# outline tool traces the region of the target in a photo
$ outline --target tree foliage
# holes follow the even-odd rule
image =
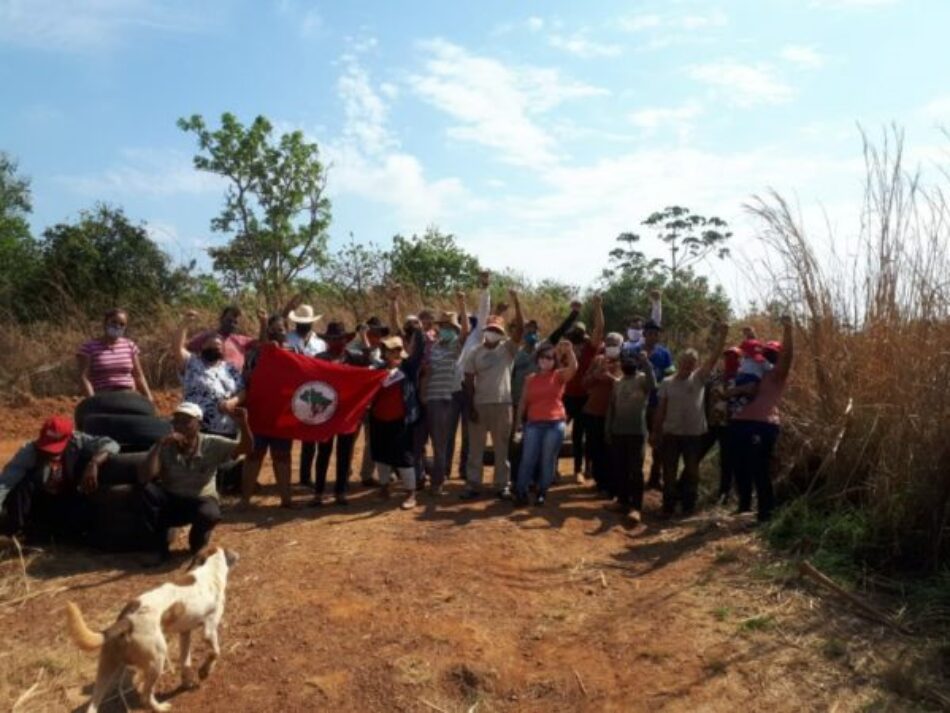
[[[35,281],[34,300],[38,306],[74,314],[77,310],[87,317],[98,318],[104,310],[114,306],[123,306],[139,313],[149,314],[180,297],[193,283],[190,266],[173,267],[170,259],[149,236],[144,226],[131,223],[122,210],[100,205],[92,211],[83,212],[75,224],[58,224],[45,230],[39,246],[41,267]]]
[[[252,286],[273,308],[282,301],[294,280],[325,264],[327,256],[327,231],[331,218],[331,205],[325,194],[326,172],[320,160],[318,144],[307,142],[301,131],[285,132],[275,142],[271,123],[260,115],[247,128],[232,114],[224,113],[218,130],[209,129],[200,114],[178,121],[179,129],[196,134],[200,151],[194,158],[195,168],[224,177],[228,185],[222,212],[211,221],[211,230],[232,236],[227,245],[209,250],[216,270],[222,273],[229,288],[236,290]]]
[[[450,294],[457,290],[471,288],[480,269],[478,260],[459,246],[454,235],[443,232],[431,225],[422,236],[414,235],[408,239],[400,235],[394,236],[392,248],[388,254],[393,279],[403,284],[413,286],[426,295]]]
[[[637,248],[641,238],[639,234],[628,232],[620,234],[617,239],[620,246],[611,251],[610,256],[612,264],[604,273],[607,278],[619,273],[634,273],[649,274],[661,269],[668,274],[670,283],[676,283],[684,273],[708,257],[713,255],[722,260],[730,254],[726,244],[732,236],[725,221],[717,217],[706,217],[693,213],[686,207],[672,206],[651,214],[642,224],[653,230],[664,245],[669,257],[659,258],[648,258],[645,253]]]
[[[6,315],[11,315],[18,319],[25,319],[29,313],[29,305],[19,298],[26,294],[26,287],[35,274],[38,264],[38,252],[36,242],[32,236],[27,218],[32,209],[29,180],[19,175],[17,164],[8,154],[0,152],[0,309]]]
[[[379,289],[387,282],[389,275],[389,254],[373,243],[362,244],[357,242],[351,232],[348,241],[336,253],[331,256],[321,272],[324,285],[330,289],[331,295],[341,300],[354,314],[358,322],[367,317],[367,311],[373,291]]]

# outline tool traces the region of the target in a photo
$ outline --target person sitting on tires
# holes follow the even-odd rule
[[[145,524],[158,552],[158,563],[169,560],[170,554],[169,533],[172,527],[189,525],[189,548],[194,555],[210,542],[211,532],[221,519],[221,514],[215,476],[219,466],[248,451],[252,442],[245,409],[236,409],[235,416],[240,426],[240,437],[238,441],[200,432],[202,409],[195,403],[183,402],[175,409],[172,419],[173,432],[149,450],[141,475],[144,487],[142,498],[145,514]]]
[[[136,390],[152,403],[153,398],[139,359],[139,349],[135,342],[125,337],[129,317],[124,309],[114,308],[104,314],[104,332],[99,338],[88,341],[79,348],[77,355],[80,377],[80,385],[84,396],[89,397],[104,391],[129,391]]]
[[[29,529],[48,533],[53,530],[70,534],[81,534],[85,524],[83,495],[93,492],[98,486],[98,469],[109,457],[119,453],[119,444],[110,438],[92,436],[75,430],[69,418],[56,415],[43,422],[38,439],[24,445],[4,467],[0,476],[0,512],[5,511],[5,516],[0,518],[0,531],[8,535],[14,535]]]

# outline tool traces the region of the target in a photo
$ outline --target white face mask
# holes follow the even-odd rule
[[[484,339],[486,343],[491,344],[496,344],[502,340],[502,335],[497,332],[493,331],[485,331],[484,335]]]
[[[642,329],[629,328],[627,331],[627,336],[628,340],[632,342],[636,342],[640,340],[642,335]]]
[[[621,352],[621,347],[617,346],[609,346],[605,348],[605,356],[608,358],[615,359],[619,357]]]

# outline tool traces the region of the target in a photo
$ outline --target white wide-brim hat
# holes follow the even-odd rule
[[[316,314],[315,316],[312,306],[304,304],[298,307],[290,313],[289,317],[290,321],[296,324],[309,324],[318,321],[322,318],[322,315]]]

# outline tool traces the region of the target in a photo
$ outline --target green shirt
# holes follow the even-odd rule
[[[645,435],[647,431],[645,421],[645,414],[650,394],[655,383],[651,370],[650,374],[639,373],[635,375],[627,376],[614,383],[610,398],[606,420],[606,430],[607,434],[624,435]]]
[[[183,454],[174,444],[160,446],[159,458],[160,468],[159,480],[166,491],[172,494],[187,497],[205,497],[218,498],[215,479],[217,470],[220,466],[233,459],[238,443],[237,441],[210,434],[198,434],[198,446],[192,455]]]

